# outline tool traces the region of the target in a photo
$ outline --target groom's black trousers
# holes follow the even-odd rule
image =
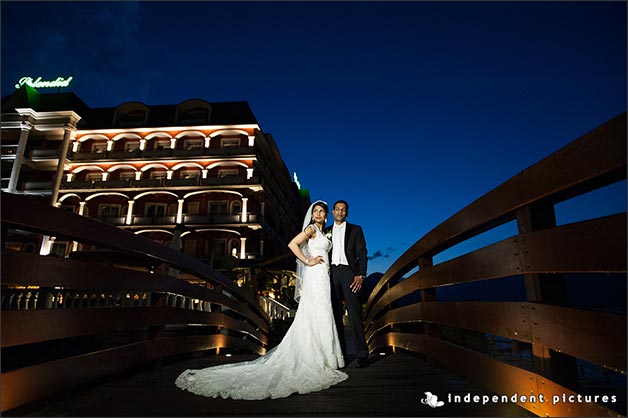
[[[344,336],[343,315],[344,311],[342,305],[344,299],[348,314],[350,334],[355,342],[356,358],[366,358],[368,355],[368,348],[366,344],[362,316],[362,308],[357,294],[351,291],[350,286],[354,279],[353,271],[347,265],[331,265],[331,285],[332,303],[336,325],[343,352],[346,356],[346,342]]]

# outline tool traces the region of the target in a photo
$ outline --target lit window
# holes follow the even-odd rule
[[[187,213],[190,215],[198,215],[199,211],[200,203],[198,202],[189,202],[188,205],[188,209]]]
[[[139,142],[129,142],[125,143],[125,151],[130,152],[132,152],[138,149],[140,144]]]
[[[185,178],[183,179],[192,178],[198,178],[200,175],[200,171],[198,170],[182,170],[180,174],[180,178]]]
[[[100,142],[92,144],[91,148],[91,152],[94,153],[102,153],[106,151],[107,147],[107,143],[103,142]]]
[[[221,177],[237,177],[239,174],[239,170],[237,169],[222,169],[218,171],[218,176]]]
[[[154,149],[157,150],[163,150],[170,149],[171,141],[169,140],[160,140],[156,141]]]
[[[86,174],[86,181],[91,181],[89,182],[97,181],[102,179],[102,174],[99,172],[92,172]]]
[[[203,140],[199,139],[196,139],[192,140],[186,140],[184,143],[184,149],[187,150],[198,150],[202,149],[203,144]]]
[[[165,178],[167,177],[167,173],[166,171],[156,170],[155,171],[151,171],[149,177],[151,179],[160,179]]]
[[[124,171],[126,172],[121,172],[119,177],[121,181],[122,180],[131,180],[135,178],[135,172],[129,171]]]
[[[227,210],[228,205],[227,201],[213,201],[215,202],[210,202],[209,207],[209,214],[214,215],[225,215],[228,213]]]
[[[98,209],[100,218],[118,217],[120,213],[120,205],[110,204],[100,204]]]
[[[221,147],[225,148],[228,147],[240,147],[241,141],[239,137],[237,138],[222,138],[221,141]]]
[[[147,203],[145,207],[145,210],[146,216],[152,217],[155,216],[160,217],[165,216],[166,210],[166,204],[164,203]]]

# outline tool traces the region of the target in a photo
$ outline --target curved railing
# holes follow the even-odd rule
[[[534,401],[518,401],[519,405],[538,415],[618,415],[608,399],[597,398],[598,402],[562,402],[562,395],[575,397],[584,386],[577,376],[580,363],[598,365],[607,370],[626,375],[626,314],[570,306],[565,300],[565,286],[574,274],[614,275],[619,280],[626,280],[626,213],[557,226],[554,205],[574,197],[626,179],[626,117],[624,113],[571,143],[515,176],[470,204],[433,229],[408,249],[387,271],[371,293],[367,306],[365,323],[370,350],[401,348],[424,355],[498,394],[535,395]],[[439,301],[438,291],[481,281],[487,290],[500,279],[521,280],[526,293],[522,301]],[[511,237],[438,264],[433,263],[433,257],[454,246],[511,221],[517,221],[518,233]],[[514,350],[528,350],[530,361],[502,361],[485,348],[496,339],[508,342]],[[561,402],[540,401],[540,396],[559,394]]]
[[[194,258],[135,234],[41,203],[28,196],[2,193],[2,222],[3,244],[13,232],[41,234],[91,245],[114,252],[109,262],[81,260],[77,257],[60,258],[4,249],[2,255],[2,371],[1,410],[5,411],[143,364],[186,353],[213,349],[242,350],[263,354],[268,347],[269,319],[254,297],[235,285],[230,279]],[[157,272],[173,270],[186,280]]]

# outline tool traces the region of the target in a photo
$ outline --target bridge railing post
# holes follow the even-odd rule
[[[423,322],[423,331],[425,335],[434,338],[441,339],[442,335],[439,325],[433,323]],[[421,303],[426,302],[436,302],[436,288],[427,288],[420,291],[421,297]],[[419,257],[418,262],[419,270],[427,271],[433,267],[433,257]],[[430,357],[427,362],[432,363],[433,361]]]
[[[576,361],[574,357],[550,349],[542,344],[536,342],[533,328],[531,328],[532,352],[535,365],[540,373],[569,388],[577,390],[579,385]],[[526,296],[528,302],[558,305],[566,305],[566,286],[565,279],[562,274],[534,273],[524,273],[524,277]],[[520,208],[516,213],[516,217],[519,235],[557,226],[554,205],[549,202],[540,202]],[[520,252],[526,252],[525,236],[520,243]],[[523,270],[527,270],[526,266],[522,266]]]

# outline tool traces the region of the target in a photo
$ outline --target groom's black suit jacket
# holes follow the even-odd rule
[[[364,236],[361,226],[346,222],[344,244],[345,242],[345,253],[349,266],[355,275],[361,275],[366,276],[367,266],[367,250]],[[325,229],[324,232],[326,234],[330,232],[333,233],[333,224]],[[332,252],[330,250],[330,262]]]

